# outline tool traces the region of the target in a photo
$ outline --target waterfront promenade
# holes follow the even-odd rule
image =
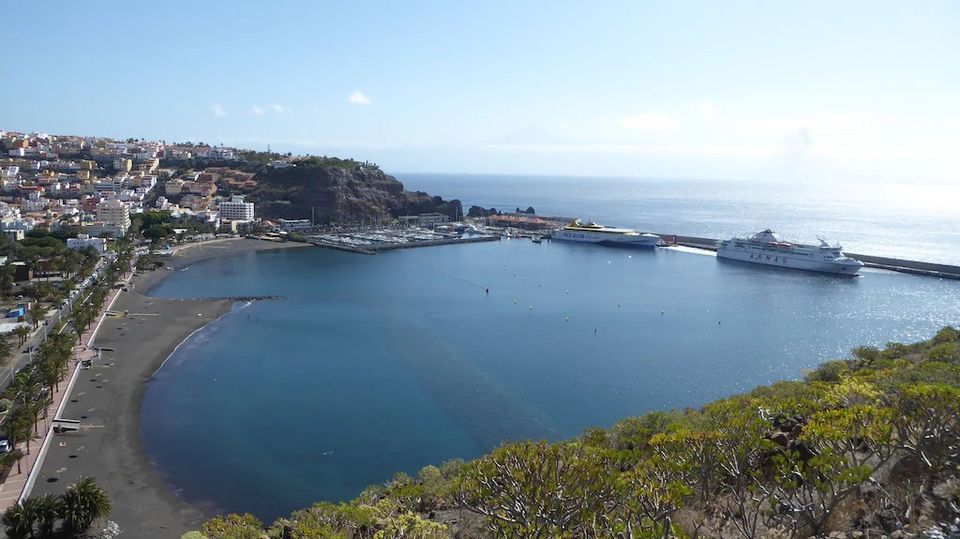
[[[51,401],[39,423],[42,427],[32,439],[20,442],[16,445],[25,455],[13,466],[0,485],[0,513],[29,495],[36,479],[36,474],[54,436],[53,427],[55,420],[59,418],[76,379],[82,369],[81,365],[84,360],[94,360],[98,355],[92,344],[108,312],[122,291],[118,289],[112,289],[107,297],[102,311],[94,324],[82,334],[80,339],[73,349],[74,359],[71,363],[72,368],[70,376],[61,383],[51,396]],[[61,332],[69,327],[64,325]],[[129,281],[129,274],[124,282]]]

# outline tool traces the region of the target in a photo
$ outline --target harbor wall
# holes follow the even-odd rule
[[[913,274],[952,279],[960,279],[960,266],[949,265],[889,257],[885,257],[845,252],[847,256],[861,261],[868,267]],[[715,251],[717,239],[713,238],[667,234],[658,234],[667,244],[672,244]]]

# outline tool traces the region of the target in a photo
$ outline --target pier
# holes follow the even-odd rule
[[[846,252],[846,256],[862,261],[865,267],[918,275],[960,280],[960,266],[933,263],[889,257],[884,257]],[[712,238],[666,234],[657,234],[669,244],[695,248],[713,251],[717,250],[716,243],[720,240]]]

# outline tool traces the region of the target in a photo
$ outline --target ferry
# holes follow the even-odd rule
[[[660,240],[659,236],[648,233],[642,233],[629,229],[608,227],[591,222],[584,223],[577,219],[552,234],[551,239],[578,242],[597,243],[609,245],[643,247],[654,247],[659,244]]]
[[[863,266],[862,262],[845,256],[839,244],[831,246],[821,239],[819,246],[781,241],[769,228],[751,236],[749,239],[735,237],[728,240],[722,240],[717,243],[717,257],[767,265],[826,273],[856,276]]]

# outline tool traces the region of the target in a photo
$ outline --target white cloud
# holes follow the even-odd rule
[[[214,116],[222,117],[227,115],[227,112],[223,105],[219,103],[215,103],[215,104],[211,106],[211,110]]]
[[[372,102],[368,97],[359,91],[355,90],[349,95],[347,99],[350,103],[363,106],[370,105]]]
[[[250,109],[251,114],[259,116],[264,114],[265,113],[264,109],[256,105],[252,105]]]
[[[275,113],[280,114],[285,114],[292,113],[292,109],[279,104],[271,104],[270,107]]]
[[[669,131],[678,129],[679,125],[675,119],[667,115],[659,113],[649,113],[636,115],[620,117],[619,123],[622,127],[635,130],[652,131]]]
[[[701,115],[706,116],[714,116],[718,114],[719,110],[714,104],[709,101],[704,100],[700,100],[693,104],[694,109],[698,111]]]

